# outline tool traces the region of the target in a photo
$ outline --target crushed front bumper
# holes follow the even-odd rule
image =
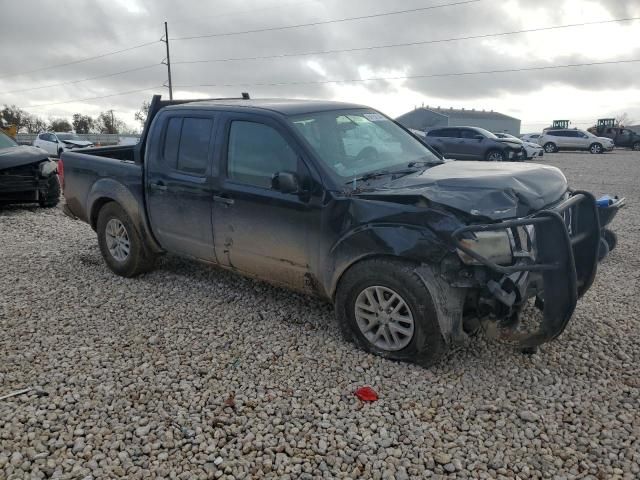
[[[460,250],[494,272],[507,276],[520,272],[535,272],[542,277],[543,292],[539,295],[536,304],[543,310],[543,318],[538,329],[530,332],[521,332],[515,329],[504,329],[498,333],[501,339],[516,342],[525,347],[534,347],[558,337],[564,330],[573,313],[578,299],[591,287],[597,271],[600,236],[600,223],[595,198],[589,192],[571,192],[569,197],[552,207],[538,212],[529,217],[496,223],[463,227],[452,234],[453,244]],[[499,265],[482,256],[465,246],[461,240],[476,232],[503,230],[514,230],[520,227],[533,228],[535,239],[535,258],[517,262],[510,266]]]

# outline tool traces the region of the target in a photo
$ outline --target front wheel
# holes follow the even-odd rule
[[[557,150],[557,148],[555,144],[551,142],[549,142],[545,144],[543,148],[546,153],[555,153]]]
[[[603,148],[601,144],[597,143],[595,143],[590,146],[590,149],[589,149],[592,154],[600,154],[603,152]]]
[[[99,213],[97,224],[98,243],[103,257],[109,268],[115,273],[124,277],[134,277],[149,270],[153,267],[155,256],[147,250],[141,237],[130,218],[120,205],[114,202],[110,202],[103,206]]]
[[[46,188],[42,189],[39,193],[39,205],[44,208],[51,208],[56,206],[59,202],[61,190],[59,181],[57,175],[54,174],[48,177],[47,182]]]
[[[637,142],[633,144],[632,149],[635,151],[640,151],[640,142]]]
[[[492,161],[496,162],[505,160],[505,156],[504,152],[497,150],[491,150],[487,153],[486,158],[487,161]]]
[[[339,284],[335,301],[336,316],[346,339],[355,343],[364,350],[389,359],[412,362],[425,366],[433,365],[447,350],[447,345],[441,332],[433,300],[427,288],[411,264],[394,260],[379,259],[360,262],[346,272]]]

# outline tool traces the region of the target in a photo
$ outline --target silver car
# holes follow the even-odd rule
[[[598,137],[586,131],[575,129],[550,129],[543,132],[541,137],[537,141],[544,149],[546,153],[553,153],[562,150],[578,150],[589,151],[593,154],[599,154],[605,151],[611,151],[614,147],[614,143],[611,139],[604,137]]]

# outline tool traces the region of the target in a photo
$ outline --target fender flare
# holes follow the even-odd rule
[[[122,207],[132,220],[134,225],[143,239],[145,244],[152,252],[161,253],[163,250],[153,235],[149,225],[144,207],[145,204],[143,198],[137,198],[125,185],[111,178],[102,178],[94,183],[88,195],[86,203],[87,207],[88,221],[92,228],[96,231],[98,214],[103,205],[112,201],[117,203]]]

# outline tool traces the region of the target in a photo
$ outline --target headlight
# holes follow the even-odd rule
[[[46,160],[48,161],[43,161],[39,166],[40,174],[41,176],[46,177],[50,175],[56,171],[57,169],[57,164],[56,162],[51,160]]]
[[[460,242],[467,248],[471,250],[475,253],[497,264],[506,265],[511,264],[513,260],[512,248],[509,236],[506,230],[478,232],[472,234],[475,238],[467,239],[462,239]],[[462,261],[466,264],[471,265],[480,265],[481,263],[476,260],[459,249],[458,248],[457,252]]]

